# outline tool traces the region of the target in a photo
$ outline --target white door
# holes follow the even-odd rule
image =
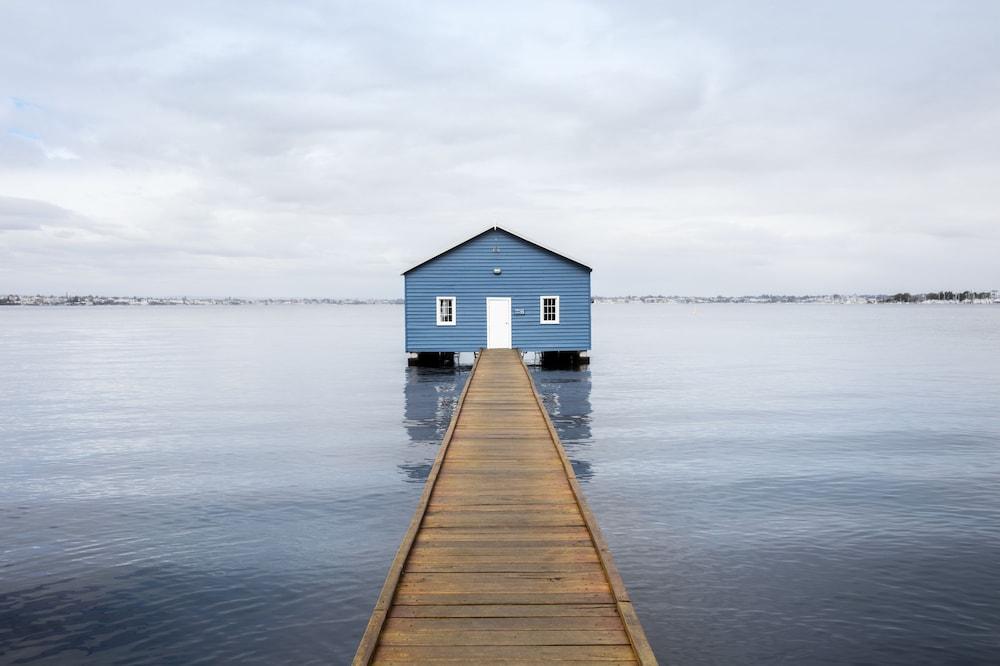
[[[487,311],[487,348],[512,348],[511,305],[511,297],[486,299]]]

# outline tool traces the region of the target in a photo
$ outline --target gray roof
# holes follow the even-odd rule
[[[492,226],[477,234],[449,248],[422,261],[403,272],[402,275],[404,275],[484,235],[492,231],[500,231],[516,238],[553,255],[568,261],[581,267],[588,271],[592,271],[591,267],[564,254],[555,251],[520,235],[498,226]]]

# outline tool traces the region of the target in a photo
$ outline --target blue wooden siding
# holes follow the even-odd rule
[[[412,270],[405,275],[406,350],[411,352],[426,351],[474,351],[486,346],[486,297],[510,297],[512,301],[512,342],[514,347],[527,351],[589,350],[591,342],[590,272],[587,268],[535,246],[501,229],[494,229]],[[456,326],[436,326],[435,308],[437,296],[456,296]],[[540,297],[544,295],[560,296],[560,324],[540,324]],[[493,274],[496,267],[502,268],[501,276]]]

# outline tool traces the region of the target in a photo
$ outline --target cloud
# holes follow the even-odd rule
[[[900,2],[735,3],[507,3],[501,7],[472,3],[172,3],[169,9],[141,3],[58,7],[44,0],[0,8],[0,61],[7,103],[0,105],[0,196],[65,211],[72,225],[40,222],[41,209],[1,217],[0,266],[6,289],[93,291],[126,285],[128,292],[258,295],[396,295],[399,269],[491,224],[502,223],[593,264],[596,292],[733,293],[772,291],[878,291],[891,282],[915,291],[961,284],[1000,285],[996,210],[1000,210],[1000,45],[992,33],[1000,8],[986,1],[949,6]]]
[[[88,228],[92,226],[90,222],[70,211],[47,202],[27,199],[0,196],[0,232],[7,231],[40,230],[44,227],[73,228]]]

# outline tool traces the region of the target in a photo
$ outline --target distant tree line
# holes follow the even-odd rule
[[[894,294],[885,298],[885,302],[908,303],[914,302],[937,301],[955,301],[960,302],[979,300],[988,300],[992,297],[990,292],[980,292],[966,291],[960,292],[943,291],[921,294],[912,294],[908,292]]]

